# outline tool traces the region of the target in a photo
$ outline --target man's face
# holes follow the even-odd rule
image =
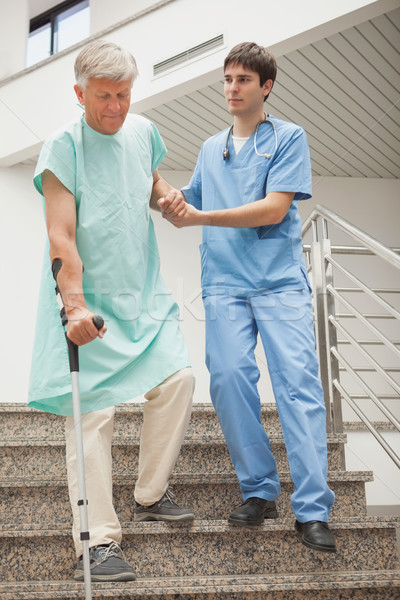
[[[93,129],[100,133],[108,135],[117,133],[122,126],[124,122],[130,106],[131,98],[131,90],[132,84],[131,80],[116,81],[105,78],[90,78],[84,90],[77,85],[73,86],[80,103],[85,109],[85,116],[87,124]]]
[[[263,111],[264,97],[268,94],[272,87],[272,80],[268,80],[260,87],[260,78],[258,73],[244,68],[241,64],[231,64],[227,65],[224,75],[225,78],[224,89],[225,98],[227,102],[228,108],[232,115],[242,117],[250,117]]]

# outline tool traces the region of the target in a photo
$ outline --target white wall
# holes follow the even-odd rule
[[[299,212],[304,221],[316,204],[322,204],[345,218],[370,235],[374,236],[387,245],[400,247],[400,235],[399,231],[400,217],[400,181],[396,179],[341,178],[319,177],[313,179],[313,199],[299,204]]]
[[[109,28],[112,24],[123,21],[130,18],[134,15],[136,15],[147,9],[154,7],[156,8],[175,0],[113,0],[112,5],[112,12],[110,9],[110,0],[91,0],[90,4],[91,14],[91,34],[93,35]]]
[[[349,470],[360,471],[373,471],[374,475],[374,481],[366,483],[366,496],[368,505],[377,506],[400,506],[400,471],[372,435],[365,431],[347,431],[347,444],[345,445],[346,467]],[[400,434],[396,431],[382,431],[380,432],[399,457],[400,455]]]
[[[29,11],[28,0],[18,0],[18,10],[16,10],[16,4],[15,0],[1,0],[0,13],[0,80],[24,69],[26,62],[26,46],[29,29]]]
[[[15,167],[8,169],[0,169],[0,272],[1,280],[0,311],[2,328],[0,348],[0,402],[26,402],[28,385],[37,300],[40,278],[45,230],[40,198],[32,187],[32,167]]]
[[[175,0],[164,4],[160,8],[107,33],[106,38],[118,43],[132,51],[138,62],[140,73],[134,89],[135,110],[139,112],[220,79],[223,60],[227,50],[242,39],[251,39],[268,45],[277,56],[367,19],[393,7],[395,0],[381,0],[377,2],[362,0],[346,0],[323,2],[316,0],[269,2],[253,0],[252,11],[243,11],[240,0],[201,0]],[[10,166],[35,155],[40,144],[50,133],[75,117],[76,112],[72,90],[73,82],[73,64],[80,47],[75,46],[70,50],[66,50],[29,69],[22,77],[13,78],[0,85],[0,120],[2,131],[0,138],[0,166]],[[5,67],[8,75],[15,56],[19,56],[25,43],[28,22],[25,0],[22,5],[26,12],[15,11],[13,0],[2,0],[7,9],[5,21],[0,20],[0,40],[4,39]],[[220,49],[158,77],[153,77],[153,65],[223,32],[225,45]],[[91,7],[93,20],[102,17],[109,27],[115,23],[113,14],[126,14],[127,3],[122,0],[115,0],[104,14],[104,4],[95,0]],[[140,8],[149,3],[143,0],[137,4],[132,2],[132,14],[136,13],[136,5]]]

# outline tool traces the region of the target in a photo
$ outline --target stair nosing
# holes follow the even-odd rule
[[[158,535],[172,532],[176,535],[183,532],[192,534],[199,533],[226,533],[252,531],[257,534],[263,531],[294,531],[295,518],[283,517],[285,518],[269,519],[265,520],[263,524],[257,527],[236,527],[228,524],[226,520],[195,520],[190,522],[170,523],[157,521],[136,523],[132,521],[121,523],[123,535]],[[349,530],[394,529],[400,521],[400,516],[364,516],[363,518],[357,517],[334,517],[329,520],[329,527],[334,530]],[[58,524],[49,524],[43,529],[40,524],[32,527],[32,524],[26,525],[26,529],[21,529],[25,524],[20,524],[11,529],[9,525],[0,526],[0,538],[28,537],[48,537],[59,536],[66,537],[71,535],[71,526],[69,522]]]
[[[0,447],[38,447],[49,446],[56,447],[65,446],[65,440],[64,436],[55,436],[47,438],[44,435],[43,438],[30,438],[26,436],[17,437],[13,436],[12,439],[0,440]],[[226,445],[225,440],[222,434],[212,434],[208,433],[203,435],[202,434],[185,437],[182,445]],[[117,446],[138,445],[140,441],[140,434],[122,435],[113,435],[112,445]],[[346,443],[347,438],[346,434],[341,434],[327,433],[327,440],[328,444]],[[269,441],[272,443],[284,443],[283,433],[277,432],[268,434]]]
[[[46,486],[50,487],[67,486],[67,480],[66,476],[58,476],[50,477],[47,475],[33,477],[28,480],[24,477],[20,477],[10,476],[0,477],[0,488],[19,487],[37,487]],[[170,480],[171,485],[178,483],[184,483],[196,485],[200,483],[205,483],[214,482],[215,478],[222,480],[222,483],[231,482],[238,482],[235,473],[206,472],[205,471],[197,474],[188,472],[176,473],[172,474]],[[361,471],[329,470],[327,482],[370,482],[374,480],[372,471]],[[133,481],[127,481],[127,476],[116,473],[112,476],[114,485],[133,485]],[[291,483],[292,481],[289,470],[280,472],[280,481],[286,483]]]
[[[382,584],[389,583],[389,587],[400,587],[400,570],[385,570],[375,571],[367,570],[362,572],[352,571],[342,571],[315,573],[279,573],[250,575],[246,574],[240,575],[181,577],[138,578],[133,582],[114,582],[92,583],[93,592],[104,591],[107,597],[108,590],[119,593],[127,591],[127,595],[133,592],[137,594],[150,595],[161,593],[172,593],[179,586],[179,593],[208,592],[212,587],[214,591],[251,591],[271,591],[290,590],[294,586],[300,590],[333,589],[329,586],[334,584],[336,589],[352,589],[355,583],[358,589],[370,587],[382,587]],[[4,593],[14,593],[18,589],[18,593],[32,592],[36,594],[46,594],[54,592],[77,592],[82,590],[82,585],[72,580],[54,581],[0,582],[0,590]]]

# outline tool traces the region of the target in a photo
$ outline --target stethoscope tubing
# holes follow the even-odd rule
[[[259,153],[257,147],[257,135],[260,125],[264,123],[268,123],[272,126],[274,134],[275,144],[274,153],[277,151],[278,143],[276,128],[273,122],[269,117],[267,114],[266,118],[258,122],[256,126],[254,137],[254,149],[257,156],[261,156],[269,160],[273,155],[269,153]],[[228,147],[229,138],[233,130],[233,125],[229,128],[224,148],[222,154],[224,160],[230,159],[230,155]]]

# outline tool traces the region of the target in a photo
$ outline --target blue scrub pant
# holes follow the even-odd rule
[[[327,484],[327,460],[326,415],[322,387],[319,378],[309,290],[305,289],[245,297],[237,297],[230,295],[213,295],[204,298],[206,317],[206,361],[210,374],[210,392],[240,484],[244,500],[254,496],[274,501],[280,494],[280,484],[276,464],[267,435],[261,422],[261,408],[257,385],[259,373],[254,354],[259,331],[265,352],[270,376],[284,437],[294,489],[291,499],[292,509],[298,521],[303,522],[314,520],[327,521],[335,496]]]

